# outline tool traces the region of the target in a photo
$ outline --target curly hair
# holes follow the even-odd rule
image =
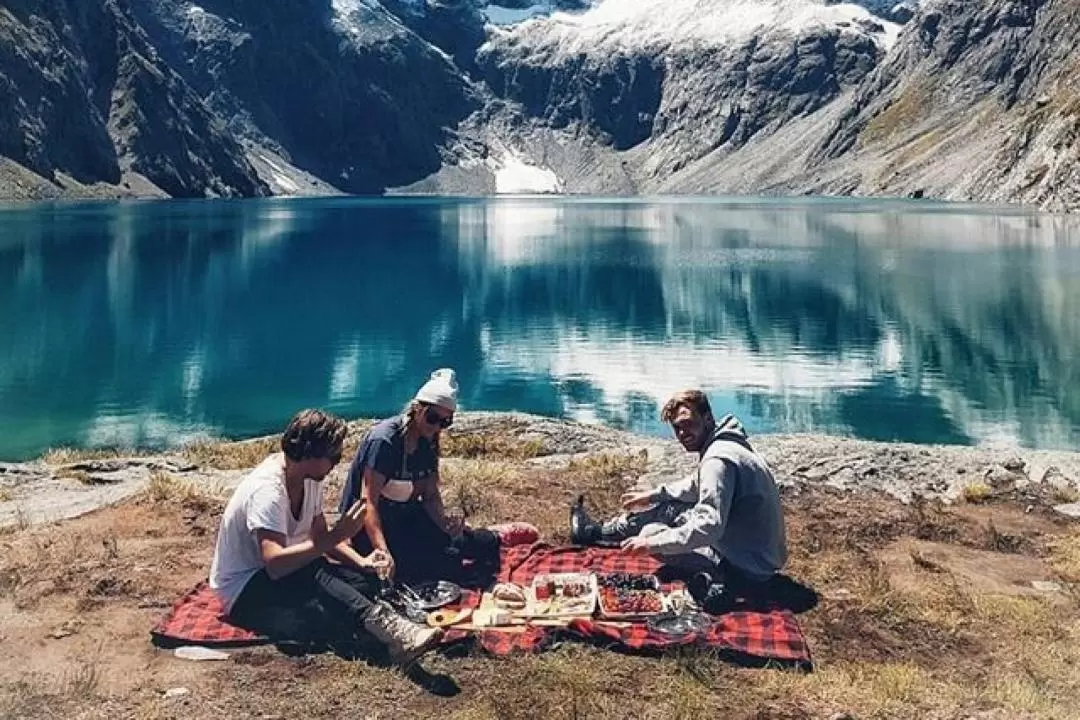
[[[296,462],[318,458],[339,459],[347,432],[347,427],[343,420],[329,413],[316,409],[306,409],[297,413],[292,419],[283,434],[281,440],[281,448],[287,457]]]
[[[712,410],[708,399],[704,392],[694,389],[688,389],[675,393],[666,403],[663,407],[660,418],[662,422],[669,423],[673,421],[679,407],[686,407],[699,416],[703,417],[712,415]]]

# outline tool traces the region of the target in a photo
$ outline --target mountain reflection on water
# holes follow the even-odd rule
[[[661,433],[657,409],[671,392],[685,386],[705,387],[719,410],[735,410],[754,432],[812,431],[879,439],[953,443],[1002,442],[1042,447],[1076,447],[1080,432],[1080,231],[1075,220],[1011,210],[888,201],[501,199],[325,199],[53,205],[0,209],[0,411],[0,459],[26,458],[55,445],[167,445],[205,434],[238,436],[277,431],[297,408],[318,404],[351,417],[394,413],[435,366],[457,368],[466,409],[521,410]]]

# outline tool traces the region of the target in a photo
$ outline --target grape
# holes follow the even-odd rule
[[[601,599],[606,610],[611,613],[620,614],[656,613],[662,611],[662,602],[659,594],[654,588],[642,589],[631,589],[605,584],[601,589]]]

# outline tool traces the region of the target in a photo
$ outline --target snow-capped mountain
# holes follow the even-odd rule
[[[836,29],[853,32],[866,31],[879,34],[884,45],[890,45],[900,30],[896,24],[882,20],[859,4],[828,4],[817,0],[665,0],[659,12],[657,5],[639,0],[604,0],[581,12],[554,12],[541,20],[520,23],[491,37],[494,43],[506,42],[501,34],[510,34],[519,43],[555,49],[564,54],[586,53],[591,54],[623,53],[646,49],[672,49],[673,45],[683,50],[733,46],[766,34],[800,35]]]
[[[1020,200],[1057,208],[1077,205],[1068,159],[1076,147],[1068,80],[1078,61],[1078,0],[591,0],[278,0],[24,0],[0,11],[0,195],[37,196],[88,193],[199,195],[330,192],[749,192],[910,193],[963,198]]]
[[[489,32],[487,42],[478,49],[477,61],[486,84],[499,97],[514,102],[528,120],[540,120],[543,126],[590,134],[617,150],[642,156],[641,170],[650,175],[667,175],[726,143],[741,144],[761,132],[819,108],[864,78],[895,42],[900,26],[881,20],[857,4],[829,5],[813,0],[666,0],[663,14],[636,0],[605,0],[580,13],[559,12]]]

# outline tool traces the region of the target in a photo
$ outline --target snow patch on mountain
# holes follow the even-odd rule
[[[342,35],[358,44],[379,40],[391,41],[407,30],[406,26],[383,6],[374,0],[331,0],[331,26]]]
[[[604,0],[528,0],[500,0],[496,2],[485,3],[481,11],[489,25],[506,26],[515,25],[533,18],[546,16],[561,11],[581,12],[590,9]]]
[[[531,164],[528,160],[511,150],[503,149],[501,158],[489,157],[486,164],[495,177],[496,194],[514,194],[559,193],[563,192],[563,186],[556,173],[547,168]]]
[[[504,7],[494,4],[484,7],[483,14],[489,24],[500,26],[515,25],[531,18],[550,14],[554,8],[549,4],[543,3],[521,8]]]
[[[891,47],[899,35],[900,25],[882,19],[863,7],[854,3],[827,4],[822,0],[667,0],[660,9],[655,3],[638,0],[603,0],[583,13],[554,12],[546,19],[522,24],[510,29],[495,29],[497,33],[527,34],[533,38],[542,33],[547,41],[566,54],[628,51],[640,48],[674,46],[685,49],[691,46],[715,47],[749,40],[765,31],[784,31],[795,34],[836,27],[873,35],[885,50]]]

